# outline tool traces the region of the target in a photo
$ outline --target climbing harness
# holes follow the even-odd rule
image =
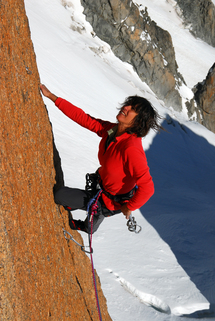
[[[142,229],[142,227],[136,223],[135,219],[132,215],[132,213],[129,217],[128,221],[127,222],[128,230],[131,232],[135,232],[136,234],[140,232]]]
[[[97,169],[96,173],[89,174],[88,172],[86,175],[86,183],[85,190],[87,191],[92,198],[90,201],[89,200],[88,206],[87,213],[89,213],[89,209],[91,205],[95,200],[97,198],[97,193],[99,193],[98,191],[102,190],[102,193],[103,193],[109,198],[114,201],[119,203],[128,200],[134,196],[138,188],[137,184],[129,193],[123,194],[113,195],[104,190],[99,174]],[[143,229],[140,225],[139,226],[132,215],[131,214],[127,222],[128,230],[131,232],[135,232],[137,235]],[[88,222],[90,222],[91,221],[90,217]],[[90,230],[89,226],[87,230]],[[100,192],[99,196],[101,195],[101,193]],[[96,196],[92,197],[92,196],[96,195]]]

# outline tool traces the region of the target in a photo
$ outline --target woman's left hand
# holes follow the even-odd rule
[[[131,210],[130,211],[125,203],[123,206],[122,204],[121,210],[124,215],[125,215],[126,219],[129,219],[129,217],[131,214],[132,213]]]
[[[40,83],[40,88],[42,92],[43,95],[48,98],[54,102],[56,101],[58,97],[52,93],[50,91],[45,85],[41,84]]]

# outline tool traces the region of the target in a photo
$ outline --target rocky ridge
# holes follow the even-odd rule
[[[179,9],[177,11],[179,15],[183,18],[185,26],[187,26],[192,34],[196,37],[198,37],[206,42],[210,45],[215,46],[215,7],[214,3],[210,0],[175,0]]]
[[[183,78],[178,71],[178,67],[175,58],[175,54],[170,34],[166,31],[157,26],[156,22],[152,21],[149,16],[146,8],[140,7],[129,0],[81,0],[87,20],[92,25],[93,29],[97,36],[110,45],[115,55],[123,61],[131,63],[137,73],[142,80],[147,83],[160,99],[164,100],[167,106],[171,106],[179,112],[182,108],[182,104],[180,95],[178,90],[180,86],[184,82]]]
[[[130,63],[141,79],[142,81],[146,82],[158,97],[160,99],[164,101],[167,107],[171,106],[177,111],[181,111],[182,107],[181,97],[179,92],[180,86],[184,81],[183,76],[179,73],[171,37],[169,33],[157,26],[156,22],[152,21],[149,16],[146,8],[138,5],[129,0],[81,0],[86,18],[93,28],[96,35],[110,45],[115,55],[123,61]],[[177,12],[183,19],[186,26],[188,26],[193,35],[200,38],[214,46],[215,42],[215,6],[211,0],[197,0],[191,1],[177,0],[172,2]],[[211,94],[214,90],[214,83],[208,75],[203,87],[198,83],[193,90],[195,94],[194,98],[190,101],[186,102],[189,117],[196,120],[215,133],[215,125],[213,119],[213,95]]]
[[[202,82],[197,84],[193,90],[194,92],[194,99],[197,105],[197,107],[201,114],[202,121],[198,121],[201,122],[207,128],[215,133],[215,64],[213,64],[206,77]]]

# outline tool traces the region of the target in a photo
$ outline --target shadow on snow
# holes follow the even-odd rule
[[[170,119],[163,123],[163,127],[169,132],[163,132],[155,137],[149,150],[145,151],[155,186],[155,195],[141,209],[141,213],[156,230],[164,241],[170,246],[179,263],[189,276],[192,281],[210,303],[210,311],[207,316],[215,315],[215,253],[214,249],[215,239],[215,172],[214,168],[215,160],[215,147],[209,144],[206,139],[197,135],[188,128],[174,120]],[[202,317],[200,312],[191,316]]]

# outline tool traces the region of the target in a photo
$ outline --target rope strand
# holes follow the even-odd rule
[[[97,287],[95,273],[93,260],[92,251],[92,243],[93,225],[93,220],[94,216],[97,212],[98,207],[97,202],[98,204],[98,200],[102,193],[102,189],[100,189],[94,198],[92,198],[89,202],[87,207],[88,219],[88,229],[90,232],[90,234],[88,230],[89,241],[90,253],[91,264],[92,268],[93,280],[95,292],[96,299],[98,312],[99,316],[99,320],[102,321],[102,319],[99,301]],[[90,208],[91,206],[91,210]]]
[[[63,230],[64,236],[68,241],[72,240],[73,241],[79,246],[80,246],[82,250],[90,255],[92,270],[93,277],[93,281],[97,306],[99,316],[99,320],[102,321],[101,311],[100,308],[98,294],[96,281],[92,252],[93,254],[92,244],[93,224],[93,220],[94,214],[98,213],[97,212],[98,206],[98,200],[102,193],[102,189],[100,189],[94,198],[92,198],[89,202],[87,206],[88,222],[88,230],[89,244],[90,252],[86,250],[84,246],[83,246],[75,240],[71,234],[64,229]]]

